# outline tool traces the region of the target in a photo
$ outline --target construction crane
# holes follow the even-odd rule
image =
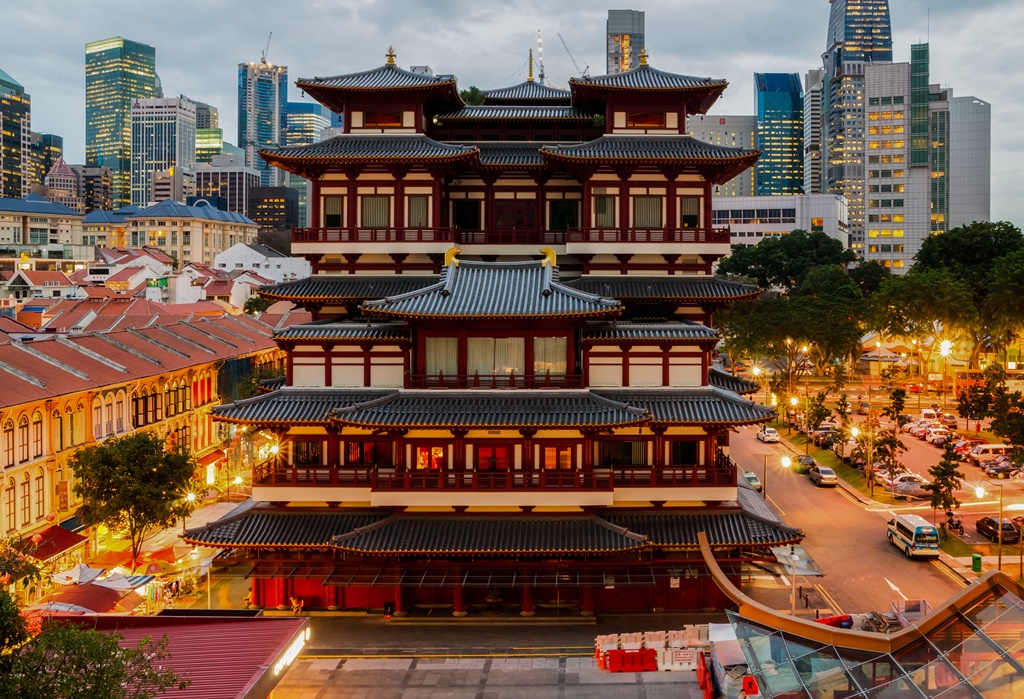
[[[268,40],[265,48],[261,55],[261,63],[265,65],[267,64],[266,58],[269,51],[269,47],[272,36],[272,30],[268,35]]]
[[[580,67],[573,53],[560,33],[556,33],[577,71],[582,77],[589,77],[589,65],[582,69]]]

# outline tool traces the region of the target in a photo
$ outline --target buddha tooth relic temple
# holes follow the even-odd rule
[[[687,114],[707,112],[728,83],[657,70],[642,56],[639,67],[617,75],[577,78],[563,91],[532,80],[485,93],[482,105],[464,105],[454,77],[423,75],[400,69],[391,50],[384,65],[364,72],[299,80],[298,87],[344,117],[344,134],[317,144],[263,151],[265,161],[311,180],[311,227],[294,229],[292,250],[312,262],[313,277],[262,288],[263,297],[291,302],[312,312],[314,321],[277,331],[273,339],[287,353],[286,374],[259,396],[213,409],[215,420],[274,436],[273,458],[253,470],[252,500],[219,521],[187,531],[187,541],[223,548],[220,572],[250,577],[255,606],[278,607],[300,597],[306,609],[443,609],[457,616],[479,612],[591,614],[612,610],[687,610],[730,606],[703,563],[696,534],[706,532],[720,568],[738,584],[742,566],[775,560],[769,548],[800,542],[803,533],[784,524],[739,477],[728,447],[733,428],[767,422],[773,411],[744,397],[757,387],[712,368],[715,312],[733,301],[754,298],[758,289],[713,278],[713,262],[729,253],[729,230],[711,228],[711,190],[756,162],[759,151],[708,145],[684,134]]]

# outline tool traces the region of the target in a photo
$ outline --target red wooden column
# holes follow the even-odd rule
[[[339,594],[340,586],[338,585],[327,584],[326,578],[325,580],[325,602],[328,610],[334,611],[339,609],[341,605],[339,603]]]
[[[522,447],[522,471],[530,471],[534,470],[534,443],[533,438],[536,434],[536,429],[521,429],[520,432],[523,438]]]
[[[623,236],[630,227],[630,208],[629,179],[631,175],[631,171],[622,171],[617,174],[620,178],[619,195],[619,209],[618,226],[623,232]]]
[[[331,425],[326,428],[327,436],[327,465],[330,470],[331,478],[331,485],[338,486],[338,470],[340,466],[340,434],[341,430],[338,426]]]
[[[450,431],[454,437],[452,467],[453,471],[461,472],[466,470],[466,459],[465,438],[468,430],[464,429],[454,429]]]
[[[408,173],[409,168],[406,166],[393,166],[388,169],[390,174],[394,177],[394,191],[392,216],[393,220],[393,226],[398,240],[402,240],[405,227],[405,191],[404,179]]]
[[[313,228],[320,228],[322,225],[321,212],[322,208],[321,195],[321,183],[319,173],[311,178],[311,188],[309,205],[310,213],[309,226]]]
[[[703,187],[703,206],[702,227],[709,230],[713,224],[712,186],[711,182],[704,182]]]
[[[324,361],[324,387],[331,387],[333,382],[333,359],[332,352],[334,345],[331,343],[325,343],[321,346],[323,347]]]
[[[527,580],[523,587],[522,594],[522,600],[520,616],[527,617],[531,617],[535,615],[535,602],[533,592],[533,588],[529,581],[528,571],[524,571],[524,576]]]
[[[405,465],[405,445],[404,440],[405,430],[395,430],[388,433],[393,440],[393,460],[396,473],[404,471]]]
[[[464,587],[461,579],[462,573],[461,569],[455,568],[455,576],[459,581],[454,588],[453,601],[454,609],[453,616],[458,617],[462,617],[467,615],[464,594]]]
[[[408,614],[404,601],[402,585],[396,585],[394,591],[394,616],[399,617],[405,616]]]
[[[595,603],[594,598],[594,590],[592,585],[583,585],[583,596],[581,610],[581,616],[593,616]]]
[[[358,210],[357,180],[358,174],[358,170],[349,170],[346,174],[348,175],[346,205],[346,215],[343,227],[354,228],[358,226],[357,214]]]
[[[593,471],[594,461],[594,432],[590,430],[581,430],[582,440],[582,471],[589,472]]]
[[[666,169],[662,171],[667,180],[666,218],[664,226],[668,229],[678,229],[677,197],[677,183],[678,171]]]
[[[580,229],[585,232],[590,230],[592,226],[592,186],[588,174],[583,174],[583,190],[581,206],[581,212]],[[582,240],[586,240],[585,236]]]
[[[666,427],[659,425],[650,427],[654,435],[654,453],[652,463],[654,469],[659,469],[664,467],[665,463],[665,437]]]

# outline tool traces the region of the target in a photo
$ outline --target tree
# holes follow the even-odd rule
[[[983,307],[983,314],[991,320],[993,336],[1000,337],[1004,347],[1011,344],[1019,337],[1024,329],[1024,249],[999,257],[992,266],[988,292]]]
[[[943,458],[927,472],[932,476],[932,482],[922,486],[923,489],[930,492],[930,502],[933,510],[941,509],[945,512],[953,511],[959,508],[961,504],[956,495],[963,485],[964,474],[959,470],[954,449],[955,444],[954,440],[947,440],[944,446]]]
[[[252,295],[246,302],[243,307],[243,312],[252,315],[266,311],[274,302],[273,300],[257,295]]]
[[[755,246],[733,245],[730,256],[720,261],[718,273],[725,276],[750,278],[763,288],[776,286],[786,290],[793,289],[802,281],[809,270],[821,265],[834,265],[842,268],[857,260],[854,251],[845,249],[842,243],[822,232],[809,233],[798,229],[782,236],[766,237]]]
[[[137,565],[142,543],[152,528],[171,526],[176,519],[187,513],[184,495],[193,490],[196,466],[193,457],[184,444],[168,450],[164,438],[151,431],[106,439],[102,443],[79,450],[68,462],[78,479],[74,491],[84,499],[77,513],[85,525],[103,524],[128,536],[131,543],[132,566]]]
[[[823,391],[818,393],[809,401],[806,407],[806,425],[809,432],[825,421],[830,417],[831,411],[825,404],[826,393]]]
[[[861,261],[856,267],[849,270],[849,276],[859,287],[865,299],[878,291],[885,280],[892,276],[889,268],[876,261],[867,262]]]
[[[284,376],[284,371],[281,367],[263,365],[254,367],[250,378],[238,384],[238,400],[254,397],[262,393],[261,387],[264,380],[278,378]]]
[[[460,90],[459,94],[464,103],[468,105],[482,105],[487,94],[476,86],[472,85],[467,89]]]
[[[151,699],[172,688],[185,689],[192,682],[177,675],[164,664],[169,657],[167,636],[160,640],[143,638],[133,647],[122,648],[119,644],[123,637],[56,621],[46,624],[35,638],[30,640],[26,624],[13,599],[6,591],[0,589],[0,696],[21,699],[89,699],[102,697],[106,699]]]

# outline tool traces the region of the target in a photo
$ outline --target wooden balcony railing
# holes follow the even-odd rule
[[[567,230],[566,243],[713,243],[730,244],[730,228],[624,228],[597,228],[589,229],[575,228]]]
[[[451,243],[455,240],[453,228],[447,227],[415,228],[395,229],[391,228],[294,228],[292,232],[292,242],[297,243],[388,243],[401,242],[424,243]]]
[[[514,245],[518,244],[529,245],[563,245],[565,241],[565,231],[550,231],[519,229],[517,230],[461,231],[456,232],[457,242],[462,245],[487,244],[497,245],[502,244]]]
[[[473,388],[496,389],[534,389],[557,388],[583,388],[583,375],[567,374],[523,375],[515,374],[483,375],[478,374],[468,375],[451,375],[437,374],[435,375],[411,375],[407,377],[406,387],[417,389],[464,389]]]

